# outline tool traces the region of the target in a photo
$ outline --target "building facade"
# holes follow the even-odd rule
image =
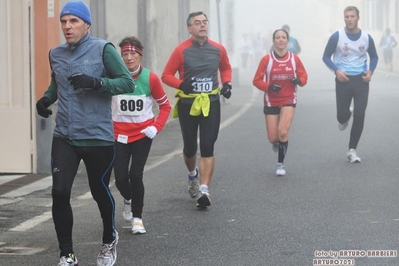
[[[60,9],[68,0],[1,0],[0,5],[0,14],[3,19],[0,25],[0,78],[2,85],[0,92],[0,173],[50,173],[50,154],[54,116],[50,119],[45,119],[37,115],[35,104],[50,84],[50,70],[48,60],[48,53],[51,48],[65,41],[60,30],[59,15]],[[136,35],[143,43],[145,48],[143,64],[159,75],[175,46],[183,40],[189,37],[186,24],[186,18],[190,12],[202,10],[207,14],[210,21],[210,37],[226,46],[229,53],[234,54],[236,39],[240,36],[239,27],[252,28],[251,23],[255,25],[262,24],[248,16],[240,18],[243,5],[251,5],[253,12],[261,12],[257,5],[267,5],[269,1],[239,0],[85,0],[92,12],[93,23],[90,31],[92,35],[104,38],[110,41],[117,47],[120,40],[125,36]],[[312,18],[313,23],[317,23],[318,34],[326,34],[332,29],[343,27],[343,10],[348,4],[355,5],[361,10],[359,26],[374,36],[377,45],[386,27],[390,27],[394,36],[398,39],[399,27],[399,0],[329,0],[306,0],[301,2],[303,17]],[[173,90],[165,88],[173,104]],[[313,44],[304,42],[304,46]],[[395,57],[395,64],[399,61]],[[262,17],[267,22],[267,17]],[[293,0],[282,0],[289,2]]]

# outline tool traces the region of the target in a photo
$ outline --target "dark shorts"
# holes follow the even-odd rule
[[[276,115],[280,114],[281,108],[285,106],[291,106],[295,108],[296,106],[296,104],[287,104],[289,105],[284,105],[276,107],[272,107],[264,106],[263,112],[265,113],[263,114],[270,115]]]
[[[179,118],[180,125],[182,133],[184,147],[183,150],[184,155],[189,158],[193,157],[197,152],[197,135],[199,130],[199,141],[201,157],[212,157],[214,152],[214,145],[218,137],[221,115],[220,100],[216,100],[210,102],[210,111],[209,116],[205,117],[202,114],[198,116],[192,116],[189,114],[191,109],[192,103],[188,104],[181,101],[178,102]]]

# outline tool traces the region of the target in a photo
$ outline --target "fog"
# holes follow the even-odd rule
[[[220,33],[216,21],[213,21],[210,31],[210,37],[218,41],[225,45],[229,53],[233,65],[239,65],[238,48],[238,43],[245,33],[252,38],[259,34],[265,40],[271,40],[272,33],[284,25],[289,25],[291,32],[289,34],[297,39],[302,49],[301,55],[317,54],[320,63],[323,50],[330,35],[335,31],[344,26],[343,10],[346,6],[353,5],[358,7],[360,11],[360,16],[359,27],[369,32],[369,29],[365,28],[366,21],[362,17],[365,13],[363,6],[364,1],[358,0],[347,1],[333,0],[282,0],[278,1],[272,0],[220,0],[220,15],[221,19],[220,28]],[[379,39],[381,35],[374,37],[375,41]],[[234,10],[233,14],[229,14],[230,10]],[[216,10],[216,3],[214,8],[211,9]],[[268,52],[265,48],[263,52]]]

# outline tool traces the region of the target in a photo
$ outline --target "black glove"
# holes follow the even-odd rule
[[[220,94],[221,94],[227,99],[229,99],[231,96],[231,92],[232,86],[230,84],[226,83],[224,84],[223,85],[223,86],[220,92]]]
[[[281,90],[281,86],[276,84],[270,84],[268,88],[269,91],[272,91],[277,93],[278,92]]]
[[[50,114],[51,116],[53,111],[47,108],[51,105],[51,103],[50,99],[46,97],[42,97],[41,99],[37,101],[36,106],[37,111],[39,115],[45,118],[48,118]]]
[[[71,85],[73,85],[74,89],[86,88],[90,88],[96,90],[97,90],[102,87],[101,80],[98,78],[93,77],[80,73],[76,74],[72,74],[74,75],[68,77],[68,81],[69,80]]]
[[[195,87],[193,86],[194,80],[195,78],[193,77],[188,79],[187,79],[182,82],[179,87],[179,89],[183,91],[185,94],[189,94],[193,91]]]
[[[301,83],[300,79],[296,78],[298,77],[293,77],[295,78],[291,79],[291,82],[296,85],[302,84]]]

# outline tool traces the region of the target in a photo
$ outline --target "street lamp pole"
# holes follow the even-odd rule
[[[218,25],[218,30],[219,42],[222,43],[221,28],[220,10],[220,1],[222,0],[216,0],[217,7],[217,11]]]

